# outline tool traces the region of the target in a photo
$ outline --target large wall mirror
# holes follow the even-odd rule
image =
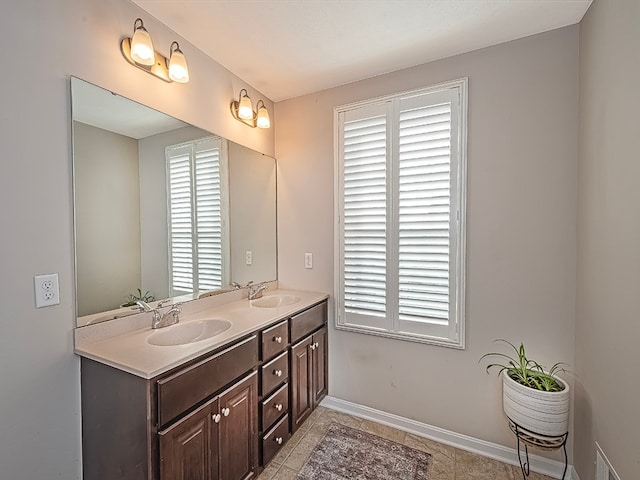
[[[187,301],[207,293],[227,290],[232,283],[272,281],[277,279],[276,198],[276,161],[271,158],[72,76],[71,81],[72,106],[77,314],[77,325],[81,326],[137,313],[136,307],[131,305],[139,297],[149,301]]]

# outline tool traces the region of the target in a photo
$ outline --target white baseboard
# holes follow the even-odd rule
[[[410,419],[371,408],[334,397],[328,396],[320,404],[325,407],[382,424],[464,450],[497,460],[509,464],[519,466],[517,450],[493,443],[426,424]],[[531,471],[539,473],[555,478],[560,479],[565,465],[560,462],[529,453]],[[565,480],[580,480],[573,466],[569,465]]]

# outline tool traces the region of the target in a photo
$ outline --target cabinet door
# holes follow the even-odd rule
[[[327,354],[328,346],[327,327],[325,326],[317,332],[312,335],[312,342],[313,391],[313,407],[315,408],[327,393],[327,371],[328,373]]]
[[[313,391],[312,382],[313,376],[312,365],[313,363],[311,346],[313,342],[312,336],[309,336],[291,348],[291,369],[290,376],[291,400],[290,404],[291,418],[291,429],[293,434],[302,422],[311,414],[313,407]]]
[[[219,426],[219,442],[220,476],[221,480],[244,480],[254,477],[257,464],[257,398],[258,381],[257,372],[254,372],[220,395],[220,412],[222,416]]]
[[[213,448],[216,442],[217,434],[217,425],[212,417],[218,408],[218,399],[216,398],[207,403],[167,429],[159,433],[160,463],[160,480],[217,480],[217,453]]]

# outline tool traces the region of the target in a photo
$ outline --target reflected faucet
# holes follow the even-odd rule
[[[248,291],[248,300],[252,300],[260,298],[263,296],[263,292],[269,288],[267,282],[257,283],[259,284],[254,284],[253,281],[250,281],[244,286],[236,282],[232,282],[231,285],[236,289],[242,289],[246,288]]]
[[[254,285],[252,284],[248,285],[248,300],[252,300],[260,298],[263,296],[263,292],[268,289],[268,284],[265,282]]]
[[[174,304],[168,311],[163,314],[160,313],[159,309],[152,309],[145,301],[139,300],[135,302],[143,312],[152,312],[152,322],[151,329],[158,329],[179,323],[179,314],[181,311],[181,304]]]

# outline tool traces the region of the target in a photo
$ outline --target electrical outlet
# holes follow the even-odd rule
[[[60,304],[59,289],[58,274],[48,274],[46,275],[36,275],[34,278],[34,285],[36,308],[40,308]]]
[[[311,253],[305,253],[304,258],[304,265],[306,269],[312,269],[313,267],[313,254]]]
[[[246,251],[245,254],[245,262],[247,266],[248,266],[252,265],[252,251]]]

